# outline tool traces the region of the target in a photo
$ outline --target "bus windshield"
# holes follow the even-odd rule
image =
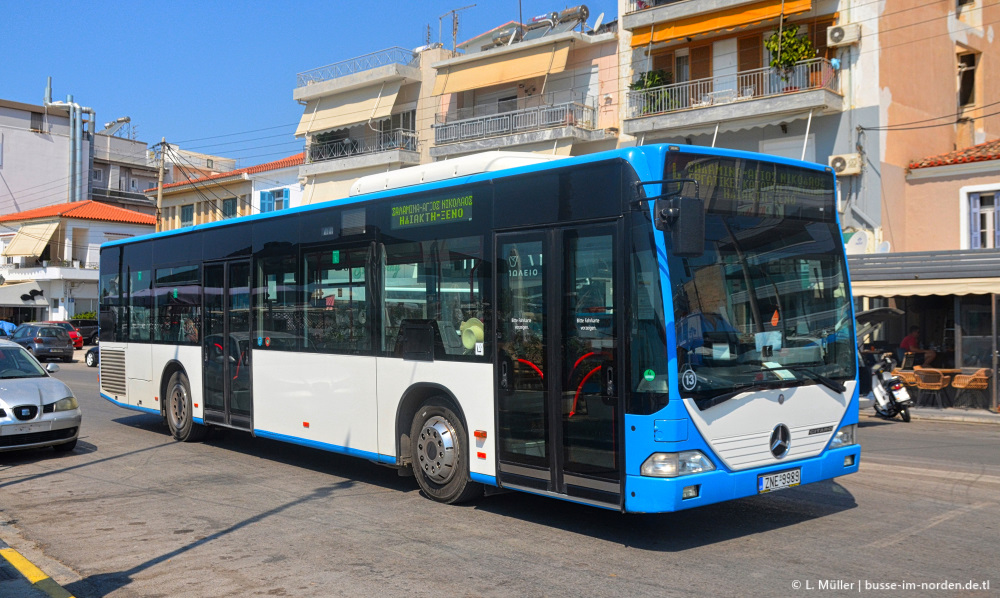
[[[698,258],[678,258],[670,255],[670,234],[666,235],[675,319],[681,395],[692,398],[703,410],[749,390],[821,384],[842,392],[842,382],[855,378],[856,357],[845,261],[834,209],[831,176],[822,172],[747,160],[725,159],[731,168],[704,169],[704,155],[697,167],[668,169],[668,177],[695,178],[700,184],[707,211],[705,253]]]

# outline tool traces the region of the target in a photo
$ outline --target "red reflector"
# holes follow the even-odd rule
[[[475,438],[482,439],[486,439],[487,437],[487,432],[483,430],[476,430],[474,433]]]
[[[303,422],[303,427],[305,428],[309,428],[310,426],[309,422]]]
[[[481,459],[486,459],[486,453],[484,452],[477,452],[477,457]]]
[[[892,390],[899,390],[904,386],[901,384],[897,384],[892,386]]]
[[[194,408],[198,408],[199,406],[200,405],[196,403],[192,406],[194,406]]]
[[[158,403],[158,397],[154,397],[154,401],[157,401]]]

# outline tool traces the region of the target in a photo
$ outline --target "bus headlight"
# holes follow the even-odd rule
[[[830,448],[837,448],[856,444],[855,439],[856,424],[852,424],[843,427],[839,430],[830,442]]]
[[[78,408],[78,403],[74,396],[69,397],[65,398],[58,401],[53,404],[53,411],[57,412],[62,411],[66,411],[73,410]]]
[[[645,460],[641,467],[641,475],[653,477],[675,477],[711,471],[715,470],[714,464],[699,449],[674,453],[655,453]]]

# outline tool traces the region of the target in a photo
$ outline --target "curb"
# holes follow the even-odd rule
[[[991,425],[1000,425],[1000,415],[989,411],[980,413],[974,412],[967,413],[960,410],[940,412],[936,410],[924,408],[911,408],[910,411],[912,420],[934,421],[958,423],[967,423]],[[859,411],[859,416],[875,419],[883,419],[875,414],[870,401],[861,405]]]
[[[10,547],[0,539],[0,556],[11,565],[30,583],[32,588],[51,598],[73,598],[72,594],[66,590],[18,552]]]

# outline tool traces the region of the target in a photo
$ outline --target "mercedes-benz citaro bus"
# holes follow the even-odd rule
[[[215,426],[365,459],[412,472],[426,496],[449,504],[481,496],[486,486],[517,490],[627,512],[666,512],[759,494],[857,472],[861,452],[855,440],[858,393],[852,303],[831,170],[815,164],[739,151],[653,144],[568,159],[501,151],[361,178],[344,198],[105,243],[100,261],[101,396],[123,407],[162,416],[176,440],[192,442]]]

